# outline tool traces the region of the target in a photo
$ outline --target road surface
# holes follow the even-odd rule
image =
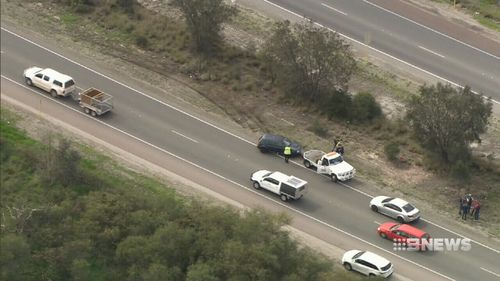
[[[268,205],[270,209],[284,210],[293,215],[297,222],[302,222],[302,229],[327,241],[333,237],[339,237],[338,244],[356,246],[361,249],[370,248],[388,258],[396,265],[397,272],[414,280],[500,280],[500,251],[491,246],[473,243],[469,252],[394,252],[392,242],[378,238],[376,233],[377,223],[391,220],[368,210],[369,197],[358,189],[361,184],[354,180],[347,185],[335,184],[300,165],[287,165],[277,156],[258,153],[253,142],[216,126],[150,96],[155,94],[139,92],[119,81],[114,80],[78,63],[79,57],[72,57],[73,61],[34,44],[2,28],[1,35],[1,60],[2,94],[39,108],[46,114],[73,125],[98,138],[105,140],[115,133],[121,135],[108,141],[134,154],[134,148],[127,146],[126,141],[130,139],[156,152],[147,155],[142,152],[135,152],[138,157],[150,156],[150,161],[162,163],[164,157],[170,157],[178,167],[188,166],[197,171],[184,176],[201,181],[206,174],[222,179],[231,186],[228,190],[243,192],[248,195],[249,205]],[[22,71],[32,65],[51,67],[74,77],[80,88],[96,87],[115,96],[115,110],[96,121],[79,113],[81,109],[70,99],[58,99],[54,101],[41,91],[21,86],[23,82]],[[311,191],[300,201],[283,204],[274,196],[264,191],[251,193],[244,187],[250,187],[249,177],[252,172],[259,169],[278,170],[308,180]],[[453,238],[459,235],[422,219],[416,226],[424,229],[434,237]],[[186,169],[181,169],[180,173],[185,173]],[[246,199],[240,199],[244,204]]]
[[[424,72],[439,80],[462,86],[468,85],[475,91],[490,97],[499,105],[500,99],[500,43],[484,37],[473,31],[452,23],[399,0],[293,0],[236,0],[240,4],[274,17],[297,18],[305,17],[323,26],[339,32],[347,41],[360,48],[369,48],[390,61],[393,60],[411,67],[416,71]]]

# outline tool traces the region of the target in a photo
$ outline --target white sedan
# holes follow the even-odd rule
[[[374,211],[388,216],[397,220],[398,222],[403,223],[414,221],[420,218],[420,211],[415,207],[406,201],[399,198],[394,198],[386,196],[377,196],[370,201],[370,208]]]
[[[392,274],[394,270],[393,265],[386,259],[380,256],[375,254],[368,251],[350,250],[345,253],[342,258],[342,263],[345,269],[350,270],[348,271],[354,270],[359,272],[367,276],[380,276],[386,278]]]

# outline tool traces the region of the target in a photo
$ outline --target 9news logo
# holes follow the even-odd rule
[[[394,251],[437,251],[441,252],[448,251],[470,251],[471,247],[471,240],[466,238],[432,238],[426,239],[412,238],[400,239],[398,238],[393,240],[393,247]]]

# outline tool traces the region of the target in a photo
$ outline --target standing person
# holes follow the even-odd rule
[[[339,141],[336,137],[334,137],[333,144],[332,152],[335,151],[336,151],[337,145]]]
[[[287,145],[284,149],[284,153],[285,163],[288,163],[289,161],[289,159],[292,153],[292,151],[291,147]]]
[[[477,199],[477,203],[474,210],[474,220],[479,220],[479,217],[481,205],[479,201]]]
[[[344,154],[344,147],[342,143],[342,142],[339,141],[336,146],[335,149],[336,152],[343,156]]]
[[[464,199],[465,198],[459,197],[459,215],[462,215],[462,213],[464,205]]]
[[[467,208],[468,212],[472,211],[471,205],[472,207],[473,198],[471,194],[469,194],[471,193],[467,194],[466,198],[467,202],[466,201],[467,205]]]
[[[477,199],[473,199],[472,201],[471,210],[471,216],[474,216],[474,214],[476,210],[476,208],[479,202]]]
[[[467,219],[467,215],[469,210],[468,211],[468,206],[466,202],[466,200],[464,200],[464,203],[462,205],[462,219],[465,220]]]

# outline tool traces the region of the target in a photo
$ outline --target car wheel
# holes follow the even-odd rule
[[[311,168],[311,165],[310,161],[306,160],[304,160],[304,163],[303,161],[305,167],[307,168]]]
[[[352,266],[348,263],[346,261],[343,265],[346,270],[351,271],[352,270]]]
[[[377,212],[378,212],[378,207],[374,205],[372,205],[371,208],[372,211]]]
[[[368,276],[369,278],[373,278],[377,276],[376,275],[372,273],[371,272]]]
[[[91,113],[90,111],[91,116],[96,117],[97,115],[97,113],[96,112],[92,110]]]
[[[280,198],[282,198],[280,199],[285,202],[289,199],[288,198],[286,195],[282,194]]]
[[[385,233],[381,232],[379,233],[380,237],[381,237],[385,239],[387,239],[387,235]]]
[[[262,153],[266,153],[267,151],[267,150],[263,148],[259,148],[259,151]]]
[[[397,220],[399,223],[404,223],[405,221],[403,217],[399,216],[398,215]]]
[[[86,108],[84,108],[84,111],[86,114],[90,114],[90,109]]]
[[[331,175],[331,179],[333,182],[337,182],[338,180],[337,176],[334,174]]]
[[[57,96],[57,92],[55,90],[51,90],[50,93],[53,98],[56,98]]]
[[[29,78],[25,78],[25,82],[28,86],[32,86],[33,84],[31,79]]]
[[[254,181],[253,184],[254,189],[260,189],[261,188],[260,184],[256,181]]]

